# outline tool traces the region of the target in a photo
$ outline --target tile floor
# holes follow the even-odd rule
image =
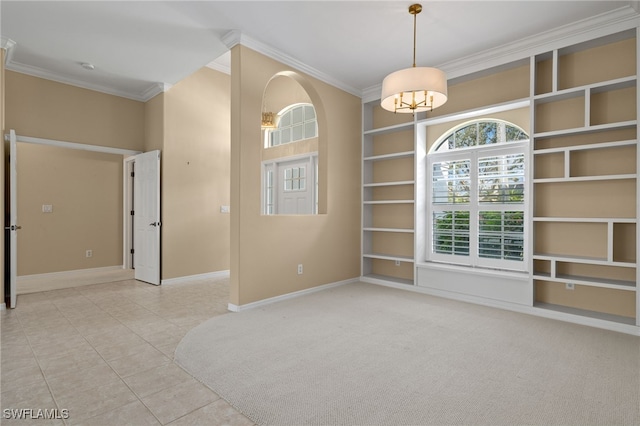
[[[0,312],[1,328],[0,424],[39,425],[253,425],[251,421],[238,412],[212,391],[197,381],[173,362],[173,354],[182,337],[192,328],[213,316],[227,314],[229,279],[218,279],[168,285],[158,287],[131,280],[64,289],[18,296],[17,308]],[[59,418],[68,413],[68,419],[7,420],[7,409],[32,409],[31,417],[38,417],[37,409],[58,410]]]

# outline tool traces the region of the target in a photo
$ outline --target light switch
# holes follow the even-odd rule
[[[42,212],[45,213],[52,213],[53,209],[53,207],[52,205],[48,205],[44,204],[46,205],[42,205]]]
[[[220,212],[223,213],[229,213],[230,211],[230,206],[224,206],[224,205],[220,207]]]

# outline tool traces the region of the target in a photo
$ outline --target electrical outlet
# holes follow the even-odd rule
[[[92,250],[86,250],[86,258],[91,258],[92,256]]]
[[[574,290],[574,284],[572,283],[566,283],[565,285],[565,289],[568,290]]]
[[[297,272],[299,275],[303,274],[303,264],[298,264],[297,268]]]
[[[395,266],[400,266],[400,262],[401,264],[400,260],[395,260]]]

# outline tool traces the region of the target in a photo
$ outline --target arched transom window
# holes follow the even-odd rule
[[[501,120],[483,119],[465,123],[450,130],[433,145],[428,157],[428,165],[430,184],[429,245],[428,260],[439,261],[475,266],[517,270],[525,270],[527,198],[526,181],[528,135],[519,127]]]
[[[269,141],[268,146],[272,146],[271,147],[317,137],[318,133],[316,115],[315,110],[312,104],[295,104],[287,107],[278,113],[277,127],[269,132]]]

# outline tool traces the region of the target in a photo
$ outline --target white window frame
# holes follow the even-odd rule
[[[318,135],[317,115],[313,104],[309,103],[295,103],[284,108],[279,112],[277,114],[277,127],[273,129],[265,129],[264,134],[264,148],[270,148],[290,144],[317,137]],[[302,108],[302,122],[284,125],[283,121],[283,117],[288,114],[293,114],[295,109]],[[289,129],[291,134],[289,140],[285,142],[280,142],[276,144],[273,144],[273,136],[277,131],[281,134],[284,129]],[[302,125],[302,138],[293,139],[293,129],[297,125]],[[306,125],[314,124],[314,132],[313,136],[306,137]],[[311,108],[313,111],[313,119],[306,119],[305,108]]]
[[[453,132],[476,121],[502,121],[488,118],[466,123],[452,129],[432,147],[431,151],[427,156],[427,191],[428,195],[426,205],[427,217],[426,260],[475,267],[522,271],[527,271],[529,266],[528,260],[529,256],[529,201],[532,196],[528,179],[530,179],[529,140],[507,142],[456,149],[438,152],[436,150],[440,143]],[[509,209],[506,204],[480,204],[478,200],[478,159],[492,156],[509,155],[512,154],[524,154],[524,203],[513,204],[513,209]],[[479,255],[479,211],[523,211],[523,257],[522,261],[486,258]],[[433,181],[433,164],[442,161],[453,161],[470,159],[470,204],[434,204],[432,199]],[[436,253],[433,248],[433,214],[439,211],[469,211],[469,256]],[[506,123],[512,126],[519,127],[510,123]]]

